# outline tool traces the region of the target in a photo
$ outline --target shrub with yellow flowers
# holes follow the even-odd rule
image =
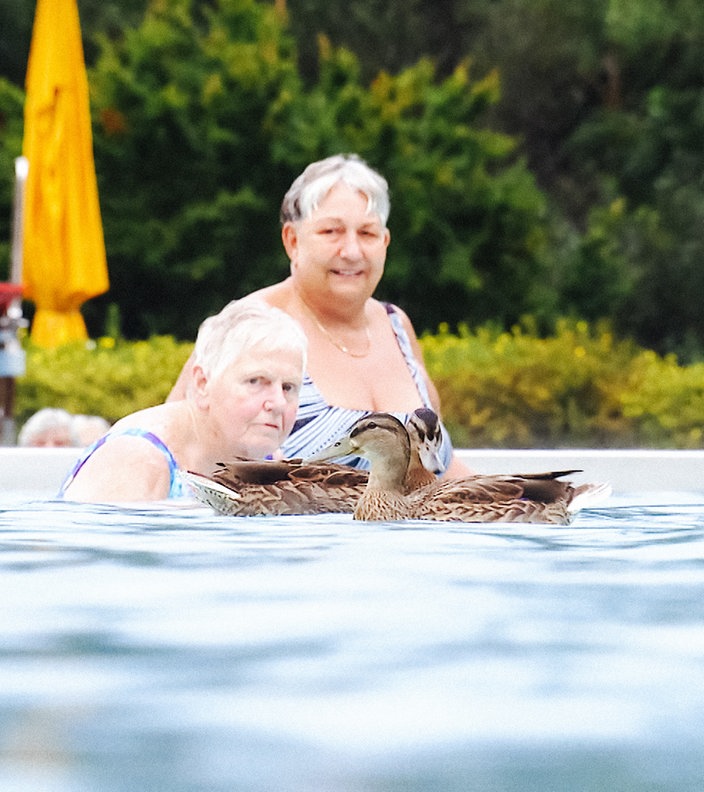
[[[455,335],[442,326],[437,334],[420,338],[427,369],[438,388],[443,406],[443,415],[457,447],[663,447],[696,448],[704,445],[704,363],[681,367],[673,356],[663,358],[626,340],[616,340],[607,325],[590,326],[583,321],[561,321],[553,337],[541,338],[529,328],[516,326],[509,332],[482,327],[474,331],[462,326]]]
[[[26,344],[26,374],[17,379],[15,417],[19,426],[33,413],[43,407],[61,407],[73,413],[101,415],[112,422],[129,413],[164,401],[193,348],[193,344],[177,342],[172,336],[156,336],[146,341],[129,341],[107,337],[85,343],[77,342],[50,349],[39,348],[30,343]]]
[[[552,336],[542,338],[528,322],[507,331],[485,326],[472,330],[462,325],[455,334],[444,326],[420,339],[428,372],[438,387],[443,405],[443,416],[457,447],[641,447],[704,448],[704,362],[682,367],[674,356],[662,357],[627,340],[616,339],[607,324],[591,326],[581,321],[562,321]],[[164,401],[194,345],[181,343],[168,336],[156,336],[146,341],[129,341],[108,337],[86,344],[69,344],[49,351],[27,344],[26,374],[18,379],[15,415],[19,426],[41,406],[63,407],[71,412],[102,415],[112,422],[130,412]]]

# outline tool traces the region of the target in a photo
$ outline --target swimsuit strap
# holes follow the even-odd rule
[[[60,486],[57,498],[63,498],[66,490],[91,456],[109,439],[120,436],[129,436],[142,437],[162,452],[167,461],[170,478],[168,498],[175,498],[182,497],[185,493],[182,481],[177,474],[179,467],[171,451],[159,437],[151,432],[135,427],[109,432],[99,438],[84,450]]]

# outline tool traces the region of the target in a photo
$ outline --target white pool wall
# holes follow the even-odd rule
[[[661,491],[704,491],[704,450],[574,449],[514,450],[462,449],[457,451],[458,455],[470,468],[479,473],[513,473],[571,469],[579,469],[585,471],[570,477],[577,483],[584,481],[609,481],[616,492]],[[80,451],[72,448],[52,448],[42,449],[11,447],[0,447],[0,493],[30,493],[35,496],[52,496]]]

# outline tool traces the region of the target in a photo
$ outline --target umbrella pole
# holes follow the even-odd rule
[[[23,214],[24,194],[29,165],[26,157],[18,157],[15,161],[15,191],[13,209],[12,248],[10,284],[17,288],[9,290],[9,298],[0,302],[0,446],[14,445],[16,441],[16,430],[14,418],[14,406],[16,386],[15,377],[25,374],[25,355],[18,336],[19,329],[28,325],[22,314],[21,295],[23,240]]]

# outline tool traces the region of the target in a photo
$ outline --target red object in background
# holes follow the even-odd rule
[[[0,283],[0,311],[5,312],[10,304],[13,300],[22,296],[23,288],[21,284],[7,283]]]

